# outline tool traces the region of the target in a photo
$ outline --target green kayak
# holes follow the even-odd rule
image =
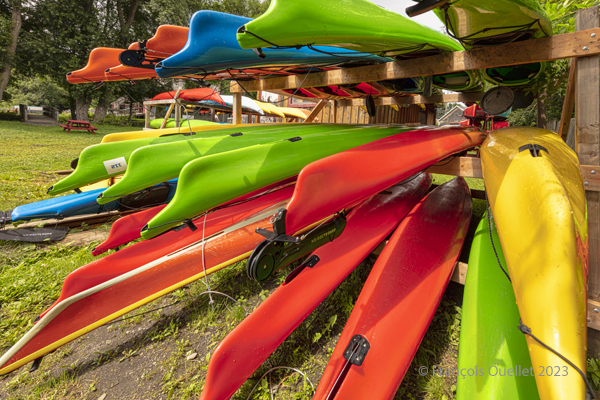
[[[445,35],[415,22],[401,15],[386,10],[366,0],[272,0],[266,13],[238,29],[237,39],[242,48],[255,48],[277,46],[325,45],[338,47],[400,59],[418,57],[447,52],[465,50],[460,44]],[[444,89],[458,91],[473,91],[481,88],[481,80],[477,71],[466,71],[457,74],[437,76],[433,85]]]
[[[175,134],[167,136],[152,137],[115,142],[103,143],[87,147],[81,153],[75,171],[48,189],[48,194],[55,195],[122,174],[126,171],[129,158],[135,150],[144,146],[191,140],[197,138],[196,134]],[[201,139],[220,137],[242,133],[250,133],[263,130],[273,126],[269,125],[264,126],[250,126],[243,129],[239,127],[209,131],[202,131]],[[279,125],[279,129],[294,129],[299,124],[289,124],[287,125]]]
[[[303,167],[312,162],[336,153],[347,150],[378,139],[414,129],[410,127],[398,126],[372,127],[357,128],[351,132],[340,131],[300,137],[294,137],[274,143],[250,146],[245,148],[199,158],[185,165],[179,176],[178,188],[172,201],[142,229],[141,236],[145,239],[149,239],[196,216],[221,204],[271,184],[297,175]]]
[[[538,0],[451,0],[433,11],[445,25],[449,34],[458,40],[468,49],[476,47],[493,45],[548,36],[552,34],[552,26],[548,16],[540,4]],[[540,75],[546,67],[546,63],[535,63],[531,64],[508,67],[492,68],[482,71],[484,79],[493,84],[507,86],[525,86],[529,84]],[[408,7],[407,12],[412,8],[418,8],[418,6]]]
[[[517,328],[520,317],[512,285],[500,268],[492,246],[488,226],[488,218],[485,214],[476,230],[471,248],[464,293],[459,348],[457,390],[457,400],[519,399],[528,400],[535,400],[539,398],[535,377],[530,374],[540,372],[531,369],[532,365],[525,337]],[[496,230],[492,224],[492,231],[495,248],[504,270],[508,272]]]
[[[258,144],[264,144],[288,138],[295,135],[300,135],[304,136],[322,133],[330,133],[341,131],[350,133],[357,129],[363,129],[359,126],[324,124],[298,124],[293,127],[277,125],[265,126],[261,131],[255,131],[250,134],[242,134],[234,136],[222,136],[206,139],[196,139],[142,147],[134,151],[129,158],[126,172],[123,178],[107,189],[97,200],[101,205],[136,191],[153,185],[147,182],[161,183],[178,177],[181,170],[187,163],[201,157],[233,150]]]
[[[463,50],[462,46],[452,39],[432,29],[423,26],[403,16],[386,10],[366,0],[272,0],[266,13],[238,29],[237,39],[243,49],[277,46],[324,45],[345,48],[361,52],[394,57],[411,57]]]
[[[212,125],[217,123],[209,121],[201,120],[189,120],[181,120],[180,125],[182,127],[195,126]],[[163,123],[164,119],[155,119],[150,122],[150,127],[155,129],[159,129]],[[175,128],[175,119],[170,117],[167,121],[165,128]]]

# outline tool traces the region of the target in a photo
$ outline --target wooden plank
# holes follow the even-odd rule
[[[466,177],[477,178],[483,178],[481,167],[481,159],[474,157],[457,157],[448,161],[441,160],[437,165],[429,167],[426,171],[431,173],[449,175]]]
[[[150,107],[144,107],[145,112],[144,115],[144,126],[146,129],[150,129]]]
[[[600,192],[600,166],[585,165],[581,165],[581,171],[585,189],[587,191],[596,192]]]
[[[588,327],[592,328],[596,330],[600,330],[600,302],[588,299],[587,308],[587,313]]]
[[[316,105],[311,112],[311,113],[304,121],[304,123],[312,123],[315,118],[321,111],[325,105],[326,103],[327,105],[328,100],[322,99],[324,100],[320,100],[318,104],[316,104]]]
[[[473,102],[480,101],[483,95],[482,91],[477,93],[458,93],[439,95],[429,97],[419,96],[391,97],[378,98],[374,100],[376,105],[376,106],[391,105],[401,105],[426,104],[460,102]],[[338,103],[343,106],[350,105],[359,106],[364,105],[364,99],[347,99],[345,100],[339,100]]]
[[[465,284],[467,271],[468,267],[468,264],[461,262],[456,262],[453,273],[451,277],[451,281],[453,281],[463,285]]]
[[[242,97],[241,93],[233,93],[233,124],[241,124],[242,122]]]
[[[567,86],[561,116],[560,124],[558,129],[558,133],[565,142],[567,141],[567,137],[570,126],[571,116],[572,115],[575,101],[575,76],[577,61],[578,60],[574,58],[570,60],[569,74]]]
[[[582,57],[577,60],[575,91],[575,113],[576,127],[575,136],[579,159],[581,164],[598,166],[600,159],[600,68],[598,55],[587,57]],[[596,191],[586,191],[588,218],[589,264],[588,283],[588,297],[594,301],[600,301],[600,193]],[[600,26],[599,7],[586,8],[577,12],[575,23],[575,30],[584,32],[591,36],[590,29]],[[600,348],[589,348],[594,355],[598,353]]]
[[[495,46],[483,47],[465,51],[448,53],[422,58],[412,59],[359,67],[314,73],[308,76],[302,75],[276,77],[248,82],[244,82],[244,88],[249,91],[285,89],[291,89],[299,87],[310,87],[398,79],[450,73],[461,71],[523,64],[575,57],[581,57],[600,54],[600,28],[595,28],[576,32]],[[244,90],[235,83],[231,83],[231,92],[240,92]]]

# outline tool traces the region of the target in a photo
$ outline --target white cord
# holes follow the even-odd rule
[[[209,278],[206,272],[205,263],[205,248],[206,244],[205,237],[205,226],[208,213],[205,213],[203,221],[202,239],[201,256],[202,264],[204,275],[204,279],[208,294],[209,294],[209,304],[214,312],[214,301],[212,297],[212,293],[209,282]]]

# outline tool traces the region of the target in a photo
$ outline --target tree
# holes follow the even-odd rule
[[[3,33],[0,37],[0,60],[4,60],[0,68],[0,100],[3,98],[4,92],[8,84],[13,67],[17,47],[18,39],[22,24],[22,19],[21,15],[22,11],[22,4],[21,0],[11,0],[10,5],[12,9],[11,12],[11,19],[9,24],[5,16],[1,21],[0,29],[2,29]]]

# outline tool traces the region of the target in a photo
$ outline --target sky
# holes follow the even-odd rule
[[[411,0],[368,0],[381,6],[390,11],[406,16],[405,9],[410,6],[417,4]],[[413,19],[417,22],[423,25],[429,26],[429,27],[438,31],[443,28],[445,29],[443,24],[433,12],[428,12],[418,16]]]

